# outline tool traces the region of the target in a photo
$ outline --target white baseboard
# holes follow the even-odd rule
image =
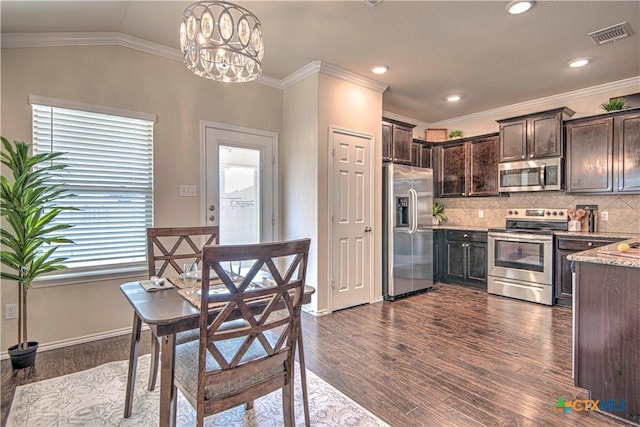
[[[38,352],[51,350],[99,340],[129,334],[131,333],[131,327],[122,328],[100,333],[87,335],[53,342],[39,345]],[[0,352],[0,360],[8,359],[9,357],[7,350]],[[142,325],[142,331],[147,330],[150,328],[145,324]]]

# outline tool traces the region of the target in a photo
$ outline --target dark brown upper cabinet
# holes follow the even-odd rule
[[[413,132],[414,125],[383,118],[382,127],[382,160],[396,163],[407,164],[412,164],[412,154]]]
[[[438,163],[435,169],[437,175],[436,184],[436,191],[437,197],[458,197],[491,196],[498,195],[498,149],[499,141],[498,134],[490,134],[475,137],[460,139],[453,142],[444,143],[433,148],[438,150],[438,155],[433,157],[438,159]]]
[[[593,193],[597,194],[624,193],[640,193],[640,109],[631,111],[578,119],[566,122],[565,127],[565,136],[567,145],[566,174],[566,191],[572,193]]]
[[[424,141],[414,139],[412,145],[412,166],[424,168],[431,168],[432,163],[431,156],[431,146]]]
[[[565,107],[556,109],[497,121],[501,127],[499,133],[500,137],[499,150],[500,162],[515,161],[551,157],[563,157],[563,121],[571,117],[575,112]]]

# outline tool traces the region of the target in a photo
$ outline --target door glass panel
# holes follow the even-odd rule
[[[219,145],[219,184],[220,206],[220,244],[235,244],[256,243],[260,242],[260,227],[261,197],[262,189],[260,169],[260,150],[236,147],[227,145]]]
[[[494,264],[498,266],[515,268],[533,271],[543,271],[544,263],[544,244],[532,242],[521,242],[496,239],[495,244]]]

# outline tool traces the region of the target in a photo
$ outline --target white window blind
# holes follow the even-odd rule
[[[74,207],[78,210],[63,211],[55,220],[59,223],[68,223],[74,226],[61,232],[76,243],[61,245],[56,252],[57,256],[69,257],[65,264],[69,269],[100,270],[107,266],[135,263],[146,260],[146,228],[153,226],[153,181],[152,166],[153,144],[153,121],[136,118],[36,104],[32,104],[33,118],[33,154],[45,152],[61,152],[66,153],[55,161],[68,165],[66,170],[49,176],[52,182],[60,182],[75,196],[60,200],[61,205]]]

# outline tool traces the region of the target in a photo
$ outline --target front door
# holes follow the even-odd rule
[[[335,310],[371,302],[371,296],[373,234],[371,230],[372,196],[372,163],[371,154],[372,136],[331,128],[330,130],[331,178],[329,189],[331,224],[331,263],[330,267],[331,293],[331,309]]]
[[[271,133],[212,123],[204,123],[204,148],[205,168],[203,189],[206,199],[203,209],[205,216],[203,223],[220,226],[220,244],[240,244],[273,241],[276,235],[277,180],[276,175],[276,135]]]

